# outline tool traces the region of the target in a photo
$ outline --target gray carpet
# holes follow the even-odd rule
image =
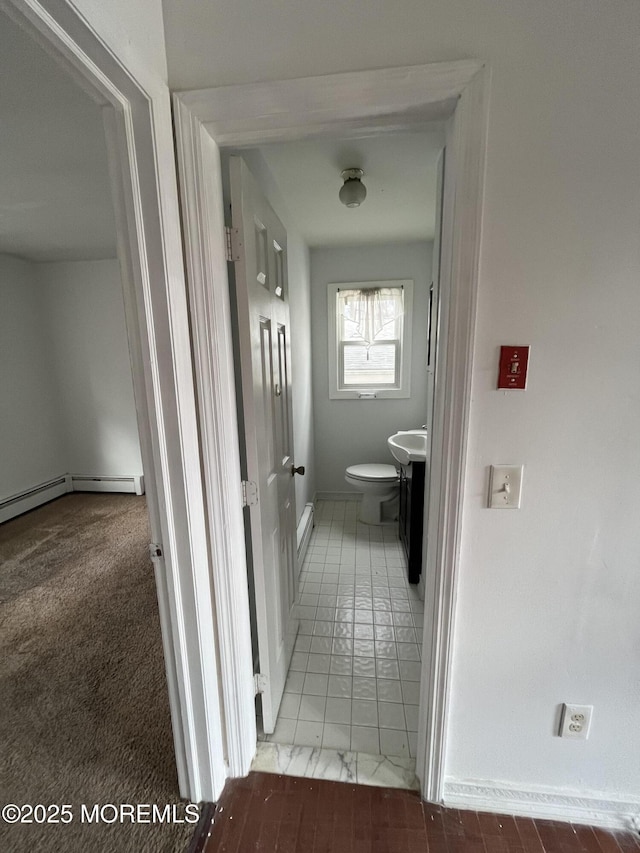
[[[185,813],[178,792],[153,571],[148,554],[149,532],[144,498],[126,495],[70,494],[0,526],[0,803],[71,803],[75,819],[69,825],[8,825],[0,820],[0,850],[15,853],[38,851],[141,851],[174,853],[185,850],[195,827],[182,824],[81,824],[80,805],[113,803],[176,804],[178,817]]]

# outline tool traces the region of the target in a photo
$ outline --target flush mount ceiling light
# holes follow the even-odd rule
[[[342,203],[349,208],[356,208],[365,200],[367,193],[366,187],[361,180],[364,175],[364,171],[359,168],[347,168],[340,173],[344,183],[339,192],[339,198]]]

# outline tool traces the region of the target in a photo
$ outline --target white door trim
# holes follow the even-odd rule
[[[448,294],[441,318],[441,349],[436,386],[436,419],[432,445],[441,462],[431,479],[429,540],[440,543],[430,556],[428,571],[435,581],[426,588],[425,614],[432,631],[425,629],[417,769],[425,799],[439,802],[443,796],[446,728],[468,422],[480,239],[480,228],[486,140],[488,74],[482,62],[466,61],[377,70],[187,92],[173,95],[199,404],[205,453],[213,460],[208,484],[211,538],[219,543],[220,553],[235,556],[215,565],[219,648],[230,648],[220,668],[225,708],[233,712],[226,722],[230,775],[245,775],[255,752],[254,706],[247,689],[247,663],[252,657],[246,577],[239,571],[244,549],[242,514],[236,492],[239,470],[228,288],[223,233],[220,145],[240,146],[325,135],[395,131],[451,116],[447,156],[442,268],[443,292]],[[220,512],[232,523],[226,527],[220,523]],[[232,473],[236,481],[223,479]]]
[[[161,545],[162,554],[154,562],[180,793],[194,801],[215,800],[226,779],[215,646],[217,634],[211,605],[212,597],[194,382],[190,351],[188,309],[185,291],[168,88],[161,79],[150,79],[116,56],[68,0],[0,0],[2,9],[42,45],[103,109],[110,163],[134,385],[153,541]]]

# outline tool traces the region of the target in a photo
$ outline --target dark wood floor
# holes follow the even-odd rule
[[[629,833],[613,833],[592,827],[436,807],[422,802],[417,793],[252,772],[247,778],[232,780],[226,786],[218,806],[212,828],[208,826],[191,849],[211,853],[248,853],[253,850],[265,853],[640,853],[640,840]]]

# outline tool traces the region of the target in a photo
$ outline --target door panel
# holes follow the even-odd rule
[[[287,296],[286,232],[267,202],[242,159],[234,156],[230,160],[233,227],[238,230],[238,245],[242,247],[235,269],[243,412],[244,416],[247,478],[257,484],[258,503],[248,509],[256,603],[256,627],[263,688],[262,701],[264,731],[270,734],[274,729],[298,626],[295,610],[297,583],[296,513],[292,469],[292,416],[289,315]]]

